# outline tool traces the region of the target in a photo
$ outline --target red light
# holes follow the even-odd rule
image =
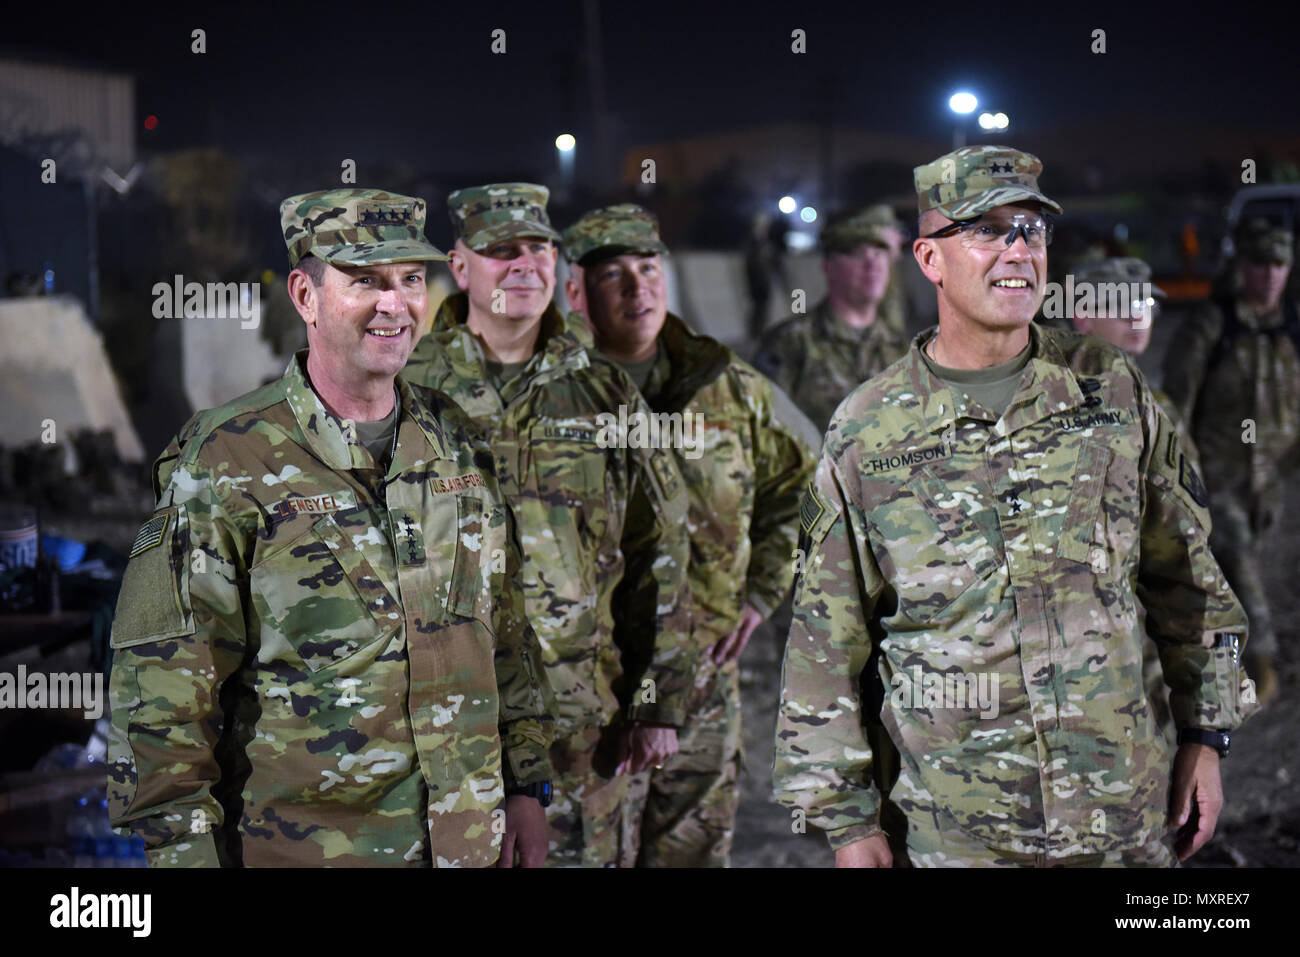
[[[150,115],[145,118],[144,125],[147,131],[155,129],[158,123],[158,118],[154,115]]]

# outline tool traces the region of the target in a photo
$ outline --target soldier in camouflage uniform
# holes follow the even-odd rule
[[[485,433],[495,450],[502,487],[518,521],[525,559],[523,578],[528,615],[537,633],[557,701],[554,800],[547,810],[551,865],[631,866],[635,848],[622,844],[629,774],[663,762],[677,748],[676,729],[683,723],[694,663],[690,634],[684,487],[670,450],[636,448],[602,428],[602,416],[648,411],[634,384],[611,362],[591,353],[552,302],[558,237],[544,211],[549,192],[539,185],[516,183],[461,189],[447,200],[458,239],[452,257],[452,273],[462,292],[446,299],[403,375],[451,394]]]
[[[891,267],[897,259],[904,233],[889,206],[877,204],[830,219],[820,235],[827,292],[810,315],[793,315],[770,329],[753,365],[786,392],[819,429],[824,430],[837,406],[856,386],[889,365],[906,351],[906,320],[902,282],[891,282]]]
[[[1149,265],[1135,257],[1112,257],[1081,262],[1072,270],[1077,299],[1080,290],[1091,289],[1092,295],[1076,304],[1071,317],[1076,331],[1103,339],[1136,357],[1142,355],[1149,345],[1160,302],[1166,298],[1164,291],[1150,282],[1151,272]],[[1144,643],[1144,681],[1157,722],[1173,744],[1176,735],[1157,648],[1148,638]],[[1184,452],[1196,470],[1201,470],[1196,450],[1185,428],[1181,414],[1170,398],[1159,389],[1151,388],[1152,395],[1175,427]]]
[[[662,255],[668,254],[652,214],[637,205],[624,204],[590,211],[564,232],[564,251],[571,264],[566,287],[570,304],[590,323],[598,349],[624,367],[666,427],[659,440],[674,450],[689,493],[690,564],[688,573],[693,609],[693,637],[700,660],[678,753],[633,784],[643,803],[631,824],[639,827],[639,866],[727,866],[739,800],[738,777],[742,754],[738,658],[756,627],[782,602],[791,585],[800,497],[815,464],[810,450],[775,418],[771,384],[721,343],[691,331],[681,319],[668,313]]]
[[[512,866],[516,847],[524,864],[539,867],[545,855],[544,811],[520,790],[548,782],[553,701],[539,665],[541,651],[526,620],[513,521],[495,480],[491,454],[448,398],[397,378],[411,348],[413,326],[425,309],[425,262],[447,258],[424,240],[425,201],[376,190],[337,189],[285,199],[280,212],[291,265],[289,293],[307,325],[309,347],[295,356],[282,379],[192,418],[153,466],[157,509],[136,538],[120,594],[112,635],[110,798],[113,822],[143,837],[152,866],[250,865]]]
[[[795,619],[787,645],[774,774],[777,799],[827,832],[841,866],[888,866],[893,859],[879,821],[880,796],[871,782],[872,751],[863,730],[863,671],[874,650],[888,698],[880,714],[903,758],[893,796],[907,816],[906,854],[914,865],[1170,865],[1210,839],[1222,801],[1218,763],[1229,733],[1253,707],[1253,686],[1238,667],[1246,619],[1209,550],[1205,490],[1132,359],[1105,342],[1032,324],[1043,295],[1049,230],[1039,210],[1060,208],[1037,189],[1038,159],[1007,147],[963,148],[915,170],[922,229],[913,254],[938,295],[939,327],[918,335],[906,356],[854,392],[837,411],[801,515],[807,566],[796,582]],[[1142,679],[1141,609],[1166,674],[1180,743],[1175,757],[1153,719]]]
[[[1214,520],[1213,548],[1248,612],[1252,637],[1250,668],[1257,678],[1260,700],[1266,703],[1278,690],[1273,660],[1278,651],[1276,630],[1260,569],[1280,521],[1287,482],[1300,464],[1300,308],[1285,293],[1294,255],[1292,234],[1261,219],[1245,222],[1236,236],[1237,257],[1233,267],[1237,292],[1206,303],[1184,322],[1165,362],[1164,386],[1188,422],[1202,456]]]

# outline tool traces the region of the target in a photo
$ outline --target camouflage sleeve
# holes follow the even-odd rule
[[[691,606],[686,575],[689,558],[687,518],[688,502],[685,486],[671,449],[629,449],[630,482],[628,508],[621,545],[625,561],[624,578],[615,597],[616,639],[629,667],[624,697],[629,718],[677,726],[683,725],[698,654],[691,633]],[[651,415],[645,400],[637,393],[627,398],[634,411]]]
[[[244,604],[247,594],[247,573],[241,550],[242,536],[224,509],[209,474],[198,468],[180,466],[169,478],[154,514],[139,531],[123,581],[111,635],[113,656],[110,686],[111,716],[108,793],[112,823],[143,838],[150,866],[219,866],[226,863],[218,839],[225,816],[214,792],[221,774],[214,752],[226,723],[219,697],[223,684],[238,670],[246,651]]]
[[[872,648],[867,624],[886,584],[868,547],[864,520],[827,449],[823,454],[801,505],[801,569],[796,579],[793,620],[783,662],[781,699],[777,722],[773,776],[775,800],[825,831],[836,849],[879,833],[880,794],[873,785],[871,771],[873,756],[863,725],[861,678]]]
[[[1240,654],[1247,635],[1247,617],[1209,548],[1210,521],[1207,492],[1168,415],[1160,408],[1134,366],[1134,373],[1140,382],[1139,400],[1147,441],[1141,464],[1144,478],[1141,538],[1136,594],[1146,612],[1146,629],[1157,645],[1176,726],[1224,730],[1236,728],[1256,707],[1253,686],[1240,669]]]
[[[791,324],[787,319],[764,334],[764,343],[755,355],[752,364],[761,373],[792,398],[798,394],[798,372],[803,364],[802,359],[801,340],[790,332]]]
[[[1195,426],[1193,414],[1210,355],[1222,331],[1222,318],[1217,307],[1205,302],[1182,321],[1175,333],[1175,346],[1166,352],[1161,383],[1162,391],[1170,397],[1178,414],[1177,419],[1190,436]]]
[[[552,688],[541,665],[542,654],[538,640],[526,616],[521,574],[522,560],[512,512],[504,506],[500,511],[507,526],[505,569],[491,591],[496,595],[494,625],[496,640],[494,663],[499,699],[499,728],[503,751],[502,770],[505,787],[541,782],[553,778],[548,753],[553,737],[556,708]]]
[[[811,450],[775,416],[770,385],[760,380],[760,386],[755,392],[751,422],[755,439],[755,498],[750,533],[752,552],[747,574],[747,602],[767,618],[784,599],[790,588],[794,573],[792,558],[797,541],[799,507],[803,491],[813,474],[816,463]]]

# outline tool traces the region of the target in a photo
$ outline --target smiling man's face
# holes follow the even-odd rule
[[[524,323],[539,320],[551,301],[554,290],[557,247],[548,238],[520,237],[491,243],[480,250],[471,249],[459,239],[451,255],[451,270],[458,287],[467,293],[471,309],[486,318],[505,318]]]
[[[1045,294],[1047,247],[1030,248],[1020,234],[1009,247],[998,241],[996,248],[984,248],[966,243],[958,234],[936,239],[918,239],[914,245],[920,261],[925,244],[930,244],[934,254],[921,266],[931,281],[936,282],[941,306],[962,319],[985,329],[1007,330],[1027,326],[1036,314]],[[997,207],[983,214],[981,220],[999,227],[1005,236],[1014,217],[1040,211],[1038,202],[1024,202]],[[940,214],[927,216],[926,232],[931,233],[952,222]]]
[[[428,310],[425,262],[408,262],[391,264],[358,266],[325,265],[321,286],[313,286],[306,273],[296,269],[293,275],[309,286],[301,311],[308,325],[307,338],[313,359],[338,387],[349,392],[366,381],[379,377],[391,378],[402,370],[413,347],[415,328]]]
[[[586,315],[591,324],[599,347],[608,354],[623,357],[641,357],[651,352],[667,317],[667,289],[661,256],[657,254],[630,253],[609,258],[581,270],[581,288],[585,294],[575,307]]]

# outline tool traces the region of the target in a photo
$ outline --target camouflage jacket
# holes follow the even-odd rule
[[[868,329],[857,330],[834,317],[827,300],[823,299],[809,315],[794,315],[780,322],[764,334],[764,344],[754,359],[754,367],[781,387],[819,429],[825,430],[841,401],[860,384],[882,370],[906,352],[906,340],[896,321],[889,321],[883,313]]]
[[[461,292],[448,298],[435,316],[431,331],[418,343],[402,375],[411,380],[448,393],[482,429],[496,454],[501,484],[518,522],[524,558],[523,579],[529,618],[538,636],[557,703],[557,739],[610,722],[623,706],[626,716],[681,726],[696,660],[690,635],[690,605],[686,579],[689,544],[684,523],[687,501],[681,477],[669,450],[627,448],[601,426],[608,416],[618,421],[620,409],[649,412],[634,383],[613,363],[589,352],[553,304],[543,316],[538,350],[500,395],[486,378],[483,346],[465,325],[468,301]],[[637,670],[625,675],[624,655]]]
[[[471,425],[447,398],[397,381],[402,407],[395,458],[386,476],[324,407],[306,379],[304,350],[282,378],[219,408],[195,415],[154,465],[157,510],[138,535],[121,590],[112,635],[110,798],[113,822],[144,837],[151,865],[491,865],[499,854],[495,812],[507,785],[548,779],[553,701],[537,663],[541,653],[524,613],[518,546],[509,511],[495,484],[490,452],[471,440]]]
[[[1207,301],[1178,328],[1176,346],[1166,353],[1163,386],[1181,413],[1200,452],[1205,469],[1205,483],[1212,496],[1228,494],[1250,501],[1260,497],[1280,497],[1285,478],[1300,464],[1300,356],[1292,336],[1283,329],[1283,309],[1261,319],[1236,302],[1241,325],[1231,341],[1219,346],[1226,326],[1223,306]]]
[[[863,730],[862,674],[875,645],[886,699],[879,715],[900,752],[904,768],[970,836],[991,847],[1058,857],[1132,848],[1165,834],[1172,757],[1143,691],[1140,609],[1157,644],[1176,726],[1233,729],[1253,707],[1253,687],[1238,668],[1247,619],[1209,550],[1204,488],[1181,454],[1176,435],[1129,356],[1099,339],[1030,326],[1034,354],[1002,419],[963,399],[930,374],[919,353],[933,330],[917,336],[908,355],[852,394],[836,415],[802,511],[806,564],[796,583],[795,618],[787,645],[774,774],[778,801],[804,811],[840,847],[877,830],[880,798],[871,783],[871,751]]]
[[[797,539],[800,498],[816,464],[810,450],[775,418],[771,384],[720,342],[691,331],[679,318],[669,314],[659,340],[663,347],[643,392],[655,414],[681,415],[682,436],[690,441],[673,445],[688,493],[691,554],[689,571],[694,623],[701,652],[734,629],[747,602],[767,618],[788,594],[794,573],[792,558]]]

